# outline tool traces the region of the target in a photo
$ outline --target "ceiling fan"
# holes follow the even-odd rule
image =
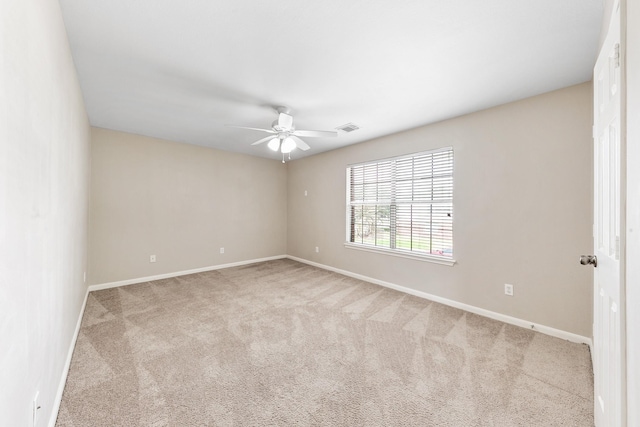
[[[240,126],[228,125],[232,127],[260,131],[269,133],[271,135],[252,143],[251,145],[258,145],[268,141],[268,147],[275,152],[280,151],[283,155],[289,153],[297,148],[304,151],[309,150],[310,146],[299,137],[337,137],[338,132],[334,131],[302,130],[296,130],[293,121],[293,116],[287,113],[285,108],[278,108],[278,119],[272,123],[272,128],[268,129]]]

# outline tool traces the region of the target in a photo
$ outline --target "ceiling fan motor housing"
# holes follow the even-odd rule
[[[277,120],[273,122],[272,125],[273,130],[274,130],[279,133],[282,132],[290,132],[294,130],[294,129],[293,125],[292,125],[288,127],[281,125]]]
[[[337,131],[295,130],[293,123],[293,117],[289,114],[280,111],[277,119],[272,124],[272,130],[266,129],[241,126],[233,126],[236,127],[266,132],[273,135],[263,138],[250,145],[258,145],[268,141],[268,147],[272,150],[276,152],[279,148],[282,153],[289,153],[296,148],[306,151],[310,149],[309,145],[300,138],[300,136],[309,137],[337,137]]]

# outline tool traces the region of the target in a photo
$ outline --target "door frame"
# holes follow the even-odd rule
[[[621,231],[621,278],[622,294],[625,300],[624,309],[624,322],[625,366],[626,394],[622,407],[623,413],[620,417],[627,426],[640,426],[640,406],[625,403],[640,401],[640,360],[637,356],[640,352],[640,312],[640,265],[637,261],[640,257],[640,4],[634,1],[620,0],[620,30],[621,82],[622,86],[621,99],[621,166],[624,173],[621,177],[621,210],[622,214]],[[615,1],[605,1],[605,5],[615,7]]]
[[[595,270],[593,276],[593,337],[592,358],[594,373],[594,421],[597,427],[625,427],[627,415],[626,331],[627,327],[625,278],[627,254],[626,250],[627,230],[626,224],[627,208],[627,169],[625,99],[626,84],[624,78],[626,64],[624,54],[623,2],[627,0],[614,0],[609,3],[611,9],[609,14],[604,13],[609,22],[603,22],[603,29],[593,76],[593,186],[594,254],[603,258]],[[617,204],[616,251],[616,261],[610,258],[613,243],[609,234],[602,236],[600,226],[610,227],[610,223],[602,224],[602,218],[598,218],[603,202],[608,212],[610,202]],[[619,182],[617,188],[607,190],[617,192],[618,201],[610,201],[608,196],[600,200],[601,173],[608,174],[614,173]],[[602,138],[610,138],[608,127],[614,118],[617,122],[618,154],[610,152],[609,143],[604,146],[605,152],[601,152]],[[601,168],[599,162],[608,162],[611,154],[617,154],[619,170],[611,172],[607,167]],[[617,99],[609,99],[612,95],[610,78],[615,78],[617,73]],[[614,51],[617,57],[616,71],[611,69]],[[601,72],[610,76],[603,82],[604,88],[600,86]],[[611,313],[616,311],[609,297],[618,303],[617,315]],[[604,418],[600,416],[603,403],[607,409]],[[602,252],[600,247],[603,243],[607,248]],[[603,102],[608,104],[603,112],[602,107]],[[615,288],[610,288],[616,282]]]
[[[626,208],[625,212],[626,222],[624,237],[626,241],[623,274],[624,293],[626,301],[625,313],[626,317],[626,402],[640,402],[640,361],[637,355],[640,354],[640,332],[638,328],[640,324],[640,265],[637,261],[640,257],[640,4],[636,1],[621,0],[621,57],[623,66],[621,71],[622,93],[621,117],[622,121],[621,135],[624,141],[626,151],[625,155],[626,173],[624,180],[626,188]],[[640,407],[636,405],[626,405],[627,426],[640,425]]]

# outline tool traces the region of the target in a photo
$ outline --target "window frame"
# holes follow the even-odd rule
[[[450,146],[440,148],[386,158],[355,163],[347,165],[345,171],[346,177],[345,236],[345,241],[344,245],[346,248],[364,251],[423,261],[450,266],[453,266],[456,262],[453,256],[453,192],[455,163],[454,148]],[[442,152],[451,152],[452,156],[451,173],[451,199],[450,201],[452,210],[451,215],[451,243],[452,251],[451,256],[438,255],[399,248],[394,248],[354,242],[351,241],[353,232],[351,194],[352,189],[351,174],[351,169],[359,166],[374,165],[378,166],[382,163],[411,159],[426,155],[433,155]],[[396,206],[392,209],[397,210],[397,205],[395,205],[395,196],[392,196],[392,202],[390,206]],[[433,239],[433,230],[430,228],[429,239]],[[409,206],[414,206],[414,203],[410,203]]]

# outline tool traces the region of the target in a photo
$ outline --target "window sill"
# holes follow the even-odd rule
[[[420,255],[388,249],[371,246],[367,246],[346,242],[344,244],[345,248],[388,255],[427,262],[449,266],[453,266],[456,262],[455,260],[431,255]]]

